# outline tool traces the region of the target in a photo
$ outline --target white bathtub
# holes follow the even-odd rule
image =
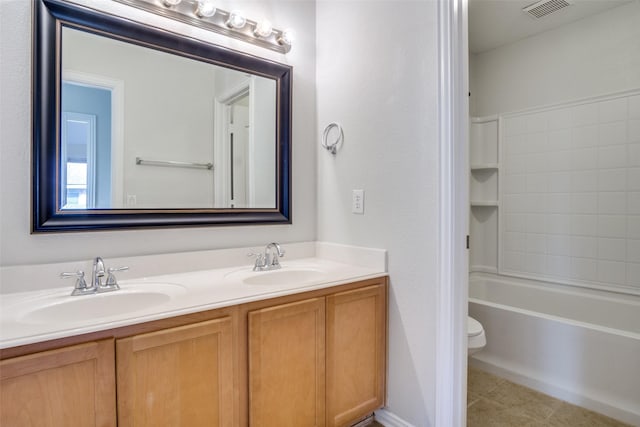
[[[640,297],[555,285],[542,282],[475,273],[470,276],[469,291],[469,314],[481,322],[487,334],[487,346],[469,360],[472,364],[550,395],[613,417],[640,427]]]

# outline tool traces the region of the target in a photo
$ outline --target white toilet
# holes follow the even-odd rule
[[[469,356],[481,350],[486,344],[486,339],[485,332],[483,328],[482,324],[475,319],[468,316],[467,328],[468,334],[468,356]]]

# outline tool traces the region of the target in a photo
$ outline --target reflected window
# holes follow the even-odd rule
[[[87,209],[87,163],[78,163],[68,162],[66,170],[67,174],[65,193],[66,197],[66,203],[62,208],[73,209]]]

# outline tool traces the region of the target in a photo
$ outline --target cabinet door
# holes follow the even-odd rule
[[[315,298],[294,303],[281,305],[250,312],[248,317],[249,337],[249,411],[250,425],[256,427],[301,427],[324,426],[325,420],[325,331],[324,298]]]
[[[233,422],[233,359],[234,355],[232,334],[233,330],[231,316],[223,318],[136,336],[118,340],[116,345],[118,406],[118,422],[120,427],[164,426],[177,427],[220,426],[231,426]]]
[[[42,427],[85,427],[89,426],[104,427],[116,427],[116,420],[114,350],[113,340],[103,340],[29,355],[0,361],[1,396],[0,405],[0,425],[15,427],[37,426]]]
[[[327,426],[346,426],[384,405],[386,359],[386,286],[381,284],[327,296]]]

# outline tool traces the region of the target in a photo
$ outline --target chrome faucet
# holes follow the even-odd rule
[[[74,288],[71,294],[73,296],[114,291],[120,289],[115,276],[113,272],[128,270],[128,267],[109,268],[105,270],[105,265],[103,259],[100,257],[96,257],[93,261],[92,275],[90,284],[86,283],[84,271],[80,270],[73,272],[69,272],[61,273],[59,277],[63,278],[76,277],[76,282]],[[103,284],[102,278],[106,275],[107,277]]]
[[[271,268],[268,269],[277,269],[281,268],[278,258],[284,256],[285,252],[278,243],[272,242],[267,245],[265,249],[264,261],[267,266]],[[273,250],[273,249],[275,249],[275,254]]]
[[[272,242],[265,247],[264,254],[249,254],[256,256],[256,260],[254,266],[253,271],[267,271],[271,270],[280,269],[281,267],[279,262],[279,258],[284,256],[285,252],[278,243]]]
[[[93,262],[93,270],[91,282],[91,287],[97,289],[102,288],[102,278],[105,274],[105,268],[103,259],[100,257],[96,257]]]

